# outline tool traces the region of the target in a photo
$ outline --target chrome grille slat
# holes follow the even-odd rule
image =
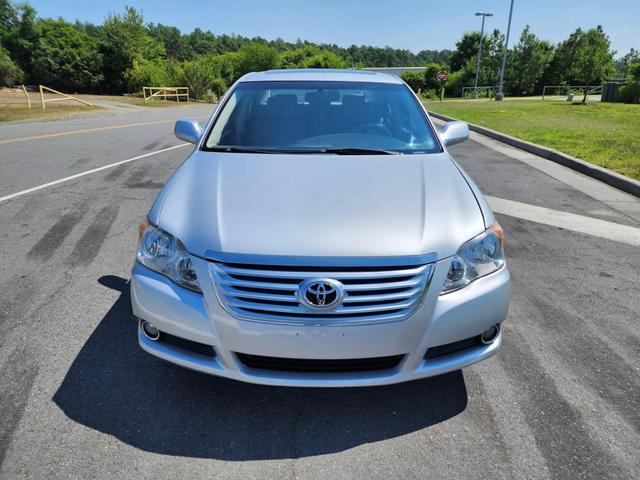
[[[222,285],[218,287],[226,295],[252,299],[275,301],[295,301],[295,296],[291,295],[283,295],[260,292],[239,290],[234,288],[230,288],[226,285]]]
[[[424,265],[415,268],[399,270],[379,271],[294,271],[269,269],[271,270],[239,268],[227,266],[224,270],[227,275],[234,275],[255,276],[258,272],[260,277],[268,278],[287,278],[300,279],[318,277],[329,277],[337,280],[348,279],[377,279],[384,278],[403,277],[417,275],[425,271],[430,265]]]
[[[367,284],[353,284],[345,285],[345,290],[350,291],[364,291],[373,290],[394,289],[404,287],[411,287],[421,285],[425,283],[425,279],[420,277],[409,280],[394,282],[383,283]]]
[[[290,267],[278,265],[253,265],[216,262],[212,261],[209,265],[210,272],[219,300],[226,310],[241,319],[274,323],[327,325],[397,321],[405,319],[414,313],[423,300],[433,269],[433,263],[403,266],[375,267]],[[299,302],[298,287],[303,281],[321,278],[330,279],[342,282],[344,289],[344,298],[341,305],[331,310],[315,309]]]
[[[420,293],[421,289],[419,288],[415,288],[404,291],[393,293],[368,295],[348,296],[345,297],[343,302],[344,304],[369,302],[373,301],[394,300],[405,298],[409,298],[415,296]]]
[[[416,298],[398,303],[392,303],[383,305],[359,306],[348,307],[344,305],[333,310],[322,312],[322,316],[333,316],[352,313],[372,313],[403,309],[409,307],[419,299]],[[260,309],[274,313],[278,312],[285,313],[309,314],[314,312],[302,306],[298,305],[289,306],[246,301],[236,297],[228,300],[227,306],[248,309]]]

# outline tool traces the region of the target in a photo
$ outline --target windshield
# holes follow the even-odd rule
[[[205,149],[233,152],[252,151],[263,153],[302,153],[306,152],[354,154],[373,153],[432,153],[441,151],[421,107],[404,84],[356,82],[338,82],[280,81],[276,82],[243,82],[238,84],[225,103],[205,143]]]

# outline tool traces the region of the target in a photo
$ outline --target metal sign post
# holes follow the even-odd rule
[[[495,100],[498,101],[502,101],[504,97],[503,87],[504,81],[504,75],[506,67],[508,48],[510,30],[513,10],[514,0],[511,0],[510,5],[508,24],[505,42],[502,63],[499,80],[498,91]]]
[[[437,74],[438,79],[440,82],[440,100],[441,102],[444,98],[444,83],[447,78],[448,74],[446,70],[440,70]]]

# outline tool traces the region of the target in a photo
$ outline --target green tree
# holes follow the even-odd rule
[[[546,85],[559,85],[575,83],[575,78],[571,77],[577,52],[580,47],[580,43],[584,33],[582,29],[578,28],[565,40],[557,45],[553,58],[549,66],[543,75],[543,83]]]
[[[164,45],[166,57],[173,60],[184,60],[192,58],[192,51],[186,37],[181,34],[180,30],[176,27],[150,23],[147,27],[150,35]]]
[[[199,55],[203,55],[219,53],[218,42],[214,34],[209,31],[203,31],[199,28],[195,28],[187,37],[187,43],[189,47],[189,52],[192,58]]]
[[[429,63],[426,67],[424,74],[425,84],[425,88],[432,89],[438,91],[440,87],[440,81],[437,76],[438,72],[442,70],[448,70],[448,67],[445,65],[437,63]]]
[[[453,51],[445,49],[446,50],[423,50],[419,52],[416,56],[416,62],[421,65],[434,64],[449,65]]]
[[[582,35],[578,43],[578,47],[575,52],[575,58],[571,66],[570,75],[575,79],[577,83],[585,86],[594,85],[599,85],[607,78],[614,73],[615,69],[613,62],[614,52],[610,50],[610,41],[608,37],[604,32],[601,26],[598,26],[589,30]],[[585,88],[582,103],[586,103],[589,89]]]
[[[226,85],[232,85],[241,75],[239,74],[240,70],[240,64],[243,56],[241,52],[236,51],[232,52],[228,52],[215,56],[214,60],[219,70],[219,76]]]
[[[281,64],[282,68],[304,68],[306,62],[321,51],[316,45],[305,45],[302,47],[283,51],[281,55]]]
[[[629,64],[628,69],[628,76],[625,85],[621,86],[619,91],[621,100],[626,103],[640,103],[640,58],[634,62]]]
[[[543,83],[549,85],[598,85],[615,72],[613,58],[614,52],[610,50],[610,43],[609,39],[600,26],[586,31],[578,28],[564,41],[557,45],[553,59],[543,77]],[[588,92],[586,88],[582,103],[586,102]]]
[[[21,81],[22,81],[24,75],[20,67],[13,62],[10,57],[8,51],[0,46],[0,86],[12,86]]]
[[[409,87],[417,94],[419,90],[423,92],[426,88],[426,84],[424,72],[420,71],[406,71],[401,74],[401,79],[406,82]]]
[[[8,34],[13,30],[14,25],[17,20],[17,13],[10,0],[0,0],[0,43],[3,43]]]
[[[621,60],[622,62],[622,76],[626,79],[629,73],[630,68],[629,67],[640,62],[640,52],[632,47],[629,52],[623,56]]]
[[[176,62],[169,62],[162,60],[147,61],[134,59],[132,67],[125,72],[125,77],[129,91],[136,92],[142,91],[143,87],[148,86],[160,87],[163,86],[173,86],[176,82],[175,71],[168,69],[169,65]]]
[[[259,43],[252,43],[245,47],[241,51],[241,57],[238,68],[237,74],[240,76],[253,71],[264,71],[280,67],[280,55],[276,49]]]
[[[97,46],[97,41],[85,33],[80,31],[73,25],[61,19],[57,20],[39,20],[37,25],[38,41],[34,49],[32,57],[32,71],[33,75],[48,86],[62,90],[83,91],[96,89],[103,82],[101,56],[96,54]]]
[[[511,94],[518,95],[533,94],[537,87],[545,71],[548,67],[553,57],[553,47],[547,42],[539,39],[535,34],[531,33],[528,24],[521,33],[519,41],[509,53],[506,76],[505,74],[507,91]]]
[[[462,74],[455,80],[461,82],[461,86],[471,86],[475,84],[477,61],[477,55],[479,47],[480,36],[480,32],[471,32],[463,35],[463,38],[456,44],[457,48],[451,58],[451,67],[453,71],[461,70]],[[504,45],[504,37],[498,29],[494,29],[491,33],[483,37],[483,44],[479,75],[479,86],[492,86],[497,84]]]
[[[463,82],[463,77],[464,73],[462,69],[449,74],[445,82],[445,87],[446,93],[448,97],[460,97],[462,93],[462,89],[465,85]]]
[[[452,70],[456,71],[461,69],[472,59],[476,58],[479,47],[480,36],[480,32],[469,32],[464,34],[462,38],[456,43],[456,50],[451,54],[450,65]],[[486,37],[486,35],[483,40],[483,44],[486,45]]]
[[[306,68],[345,68],[348,66],[346,61],[336,54],[330,51],[326,50],[322,50],[317,53],[303,62],[303,66]]]
[[[192,98],[201,99],[205,99],[207,95],[208,90],[211,90],[213,95],[217,97],[223,94],[226,89],[226,85],[220,76],[220,69],[221,65],[217,56],[202,56],[196,60],[183,63],[176,79],[181,86],[189,87],[189,91]]]
[[[104,85],[107,90],[113,92],[122,92],[126,90],[127,84],[125,77],[125,72],[133,67],[134,59],[140,62],[160,60],[166,56],[163,44],[149,35],[144,25],[142,14],[133,8],[125,6],[125,12],[121,14],[110,14],[105,21],[101,33],[99,51],[103,56],[103,71],[105,80]]]
[[[34,8],[27,3],[21,3],[16,5],[13,15],[10,8],[3,7],[3,16],[7,18],[5,26],[8,30],[4,35],[3,46],[8,50],[13,62],[17,64],[27,77],[31,78],[31,55],[34,47],[38,39],[36,29],[36,12]]]

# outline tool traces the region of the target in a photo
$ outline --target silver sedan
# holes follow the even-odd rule
[[[168,361],[197,371],[260,384],[327,387],[381,385],[433,376],[467,366],[499,352],[502,339],[500,326],[507,315],[509,300],[509,275],[503,253],[504,233],[476,185],[447,152],[447,147],[468,138],[468,126],[455,121],[436,131],[420,101],[399,78],[377,73],[351,70],[287,70],[247,74],[231,87],[204,129],[189,119],[176,123],[176,136],[196,146],[160,192],[140,230],[140,240],[131,282],[133,311],[139,319],[138,340],[144,350]]]

